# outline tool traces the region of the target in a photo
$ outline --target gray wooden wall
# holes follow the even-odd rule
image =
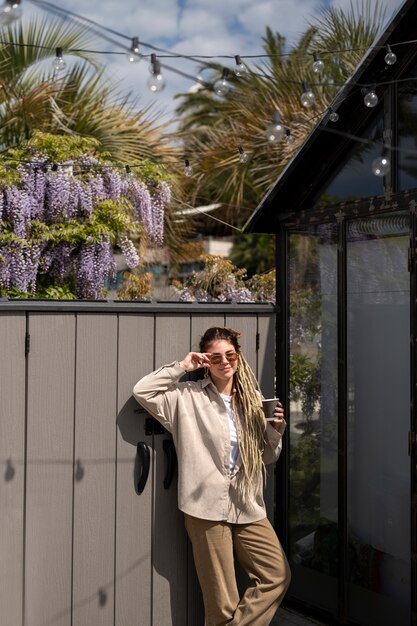
[[[268,305],[176,305],[81,305],[0,304],[0,457],[3,469],[0,485],[0,621],[3,626],[203,626],[201,598],[192,563],[192,556],[176,501],[176,482],[164,490],[165,460],[161,442],[169,435],[145,435],[145,418],[131,394],[134,382],[157,366],[184,356],[191,349],[197,349],[199,338],[208,325],[227,325],[242,331],[242,347],[259,379],[265,396],[274,394],[274,312]],[[141,496],[135,492],[134,482],[137,442],[147,442],[151,451],[151,468],[147,484]]]

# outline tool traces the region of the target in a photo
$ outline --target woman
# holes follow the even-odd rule
[[[178,457],[178,506],[185,513],[185,525],[192,545],[195,564],[204,599],[206,626],[267,626],[273,617],[289,585],[290,569],[275,532],[267,519],[262,490],[264,465],[277,461],[282,445],[282,436],[286,425],[282,406],[278,404],[274,414],[275,420],[267,423],[262,409],[260,390],[253,373],[243,355],[238,341],[240,334],[230,328],[214,327],[206,331],[200,341],[200,352],[189,352],[182,361],[163,366],[139,381],[133,391],[137,401],[172,434]],[[251,584],[240,599],[235,579],[234,554],[250,578]],[[206,377],[196,381],[178,382],[184,373],[203,369]]]

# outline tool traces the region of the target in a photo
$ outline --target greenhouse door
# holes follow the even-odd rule
[[[410,220],[408,211],[335,221],[326,224],[299,226],[287,232],[288,267],[287,316],[289,333],[288,364],[289,447],[288,548],[293,574],[290,596],[337,616],[340,623],[352,623],[370,626],[409,626],[411,620],[410,497],[410,457],[408,451],[410,424],[410,276],[408,269]]]

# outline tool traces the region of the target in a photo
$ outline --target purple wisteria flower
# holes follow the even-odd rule
[[[47,222],[58,222],[64,219],[70,215],[69,205],[74,201],[71,194],[71,186],[69,178],[65,172],[62,169],[61,171],[51,172],[48,176],[48,181],[46,189],[46,200],[47,204],[46,213]]]
[[[164,236],[164,219],[165,209],[171,200],[171,187],[164,181],[159,183],[157,188],[152,197],[152,214],[153,218],[152,241],[155,245],[161,246],[163,244]]]
[[[122,180],[121,176],[119,172],[113,169],[105,168],[103,172],[103,176],[104,186],[106,193],[107,199],[116,199],[120,198],[122,191]]]
[[[139,256],[133,242],[126,237],[124,237],[119,240],[118,244],[121,250],[126,261],[128,267],[131,268],[138,266],[140,261]]]
[[[19,189],[14,185],[13,185],[5,189],[4,196],[4,207],[3,205],[4,218],[8,220],[12,225],[13,231],[16,236],[24,239],[27,233],[27,229],[31,219],[31,208],[32,204],[30,195],[24,190]]]
[[[78,256],[76,271],[76,291],[78,297],[89,299],[96,299],[100,297],[106,279],[114,275],[116,266],[112,252],[109,238],[104,238],[98,243],[92,243],[82,248]]]
[[[69,168],[69,162],[52,167],[47,157],[36,155],[30,163],[19,165],[17,170],[21,177],[21,183],[5,186],[0,190],[0,288],[4,290],[14,289],[26,293],[36,293],[37,279],[42,276],[42,284],[73,285],[78,297],[95,299],[99,297],[108,278],[115,273],[115,261],[113,256],[112,243],[117,240],[129,267],[136,267],[140,261],[136,248],[127,235],[131,226],[131,215],[127,215],[125,234],[120,226],[124,221],[118,221],[113,234],[111,224],[100,222],[99,204],[105,200],[127,200],[132,209],[133,221],[141,224],[149,242],[155,245],[162,245],[164,234],[164,211],[171,198],[171,188],[166,182],[159,183],[151,196],[146,185],[138,181],[133,174],[123,175],[109,164],[104,167],[96,157],[84,156],[72,162]],[[117,210],[124,211],[123,202],[116,203]],[[45,239],[40,223],[44,224]]]
[[[1,282],[4,289],[12,286],[24,293],[33,293],[36,288],[36,278],[38,269],[40,254],[40,246],[35,245],[31,246],[22,246],[17,243],[13,242],[5,250],[1,250],[6,262],[0,270]]]

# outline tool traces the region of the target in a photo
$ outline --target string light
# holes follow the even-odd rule
[[[150,70],[151,74],[147,81],[147,85],[151,92],[159,92],[163,90],[165,86],[165,80],[161,72],[160,64],[156,57],[156,53],[151,53],[151,61]]]
[[[235,59],[236,65],[234,69],[236,76],[241,77],[247,74],[247,70],[246,66],[242,63],[241,57],[239,55],[235,55]]]
[[[377,95],[375,92],[375,86],[374,86],[370,88],[365,88],[364,104],[369,108],[373,108],[377,105],[379,100]]]
[[[248,155],[245,151],[242,146],[239,146],[238,151],[239,149],[239,157],[240,163],[245,164],[248,160],[249,159]]]
[[[14,9],[18,9],[14,13],[13,19],[17,19],[21,15],[20,0],[6,0],[3,9],[0,9],[0,25],[4,24],[3,17],[3,13],[8,13],[12,14]],[[157,88],[150,86],[152,91],[160,91],[163,87],[165,83],[160,71],[160,65],[156,58],[154,52],[151,56],[151,76],[148,82],[156,75],[160,77],[157,84]],[[271,143],[275,143],[281,139],[285,133],[288,142],[291,135],[291,131],[282,127],[280,120],[279,114],[277,111],[278,121],[277,123],[275,113],[272,121],[275,121],[275,131],[280,127],[283,131],[274,133],[273,137],[267,137]],[[315,103],[315,97],[307,83],[303,83],[303,93],[301,97],[301,102],[304,107],[312,107]],[[366,91],[362,90],[365,95],[364,102],[367,107],[372,108],[378,104],[378,97],[375,91],[376,83],[370,90],[369,86]],[[387,65],[391,65],[396,62],[397,57],[392,51],[388,44],[383,46],[375,46],[372,50],[385,49],[386,53],[384,58]],[[384,171],[384,167],[388,167],[389,172],[389,160],[386,154],[382,154],[381,156],[374,160],[375,168],[379,172]],[[86,21],[96,25],[97,27],[130,40],[131,38],[101,26],[93,21],[82,17],[68,11],[62,10],[66,15],[76,16],[78,19]],[[313,53],[313,70],[315,74],[319,74],[324,67],[323,63],[318,57],[318,53]],[[62,50],[57,48],[57,59],[60,59],[59,64],[59,68],[54,68],[58,70],[65,68],[65,61],[62,59]],[[236,67],[235,74],[239,75],[237,68],[241,65],[247,73],[247,67],[243,64],[240,56],[235,54]],[[329,108],[329,121],[336,122],[339,118],[338,113]],[[41,1],[31,0],[36,4],[44,8],[50,5],[51,9],[59,9],[47,2]],[[272,55],[251,55],[250,58],[272,57],[278,57],[288,56],[288,54],[274,54]],[[131,48],[129,52],[135,52],[140,59],[142,55],[139,52],[139,47],[136,52],[132,49],[136,39],[138,45],[138,38],[133,38]],[[171,58],[181,57],[190,60],[195,60],[193,57],[168,53]],[[400,79],[387,82],[378,83],[382,85],[396,84],[408,79]],[[186,160],[186,175],[192,175],[192,169],[188,160]],[[330,53],[335,54],[340,52],[352,51],[356,49],[352,48],[351,49],[336,51],[326,51],[326,55]],[[224,78],[230,90],[231,86],[226,79],[228,70],[224,69],[221,81]],[[392,45],[397,45],[417,43],[415,39],[414,41],[398,42]],[[141,42],[145,46],[158,50],[155,46]],[[355,85],[361,87],[360,83],[349,82],[350,85]],[[202,57],[198,58],[221,58],[220,56]],[[380,176],[386,175],[375,172],[375,175]],[[296,81],[279,81],[282,82],[294,83]],[[168,70],[177,71],[164,65]],[[124,51],[116,54],[126,54],[124,46]],[[26,44],[15,43],[16,47],[17,46]],[[58,50],[61,50],[61,54],[58,56]],[[323,81],[328,81],[325,75]],[[225,95],[223,92],[217,95]],[[270,124],[269,130],[274,124]],[[207,84],[203,86],[212,87]],[[228,55],[227,58],[233,58]],[[398,148],[390,148],[397,150]],[[318,65],[314,66],[315,62]],[[278,139],[279,133],[281,135]],[[161,81],[163,86],[160,85]],[[243,58],[249,58],[248,56]]]
[[[388,151],[385,146],[381,155],[372,161],[371,168],[374,175],[379,177],[383,177],[387,175],[390,171],[390,161],[388,157]]]
[[[4,6],[0,8],[0,26],[7,26],[14,22],[22,16],[22,10],[20,6],[22,0],[5,0]]]
[[[139,41],[138,37],[133,37],[130,49],[127,53],[126,55],[127,59],[130,63],[135,63],[139,62],[141,58],[139,46]]]
[[[323,73],[324,69],[324,65],[323,61],[318,58],[318,53],[314,51],[313,56],[313,71],[314,73],[319,75]]]
[[[285,130],[286,138],[286,142],[288,145],[292,145],[295,143],[295,139],[291,132],[291,130],[292,129],[288,128]]]
[[[229,93],[231,89],[231,85],[227,79],[229,72],[228,68],[223,68],[222,77],[215,82],[213,87],[215,92],[218,96],[224,96]]]
[[[390,45],[386,45],[386,53],[384,59],[386,64],[389,65],[393,65],[397,61],[397,57],[395,53],[393,52],[392,51]]]
[[[334,123],[338,121],[339,119],[339,114],[331,107],[330,106],[329,113],[329,120]]]
[[[189,159],[185,159],[184,162],[185,166],[184,168],[184,172],[187,177],[191,177],[193,174],[193,169],[190,163]]]
[[[313,92],[311,90],[307,82],[303,82],[302,84],[303,92],[300,99],[301,104],[306,108],[308,108],[312,107],[315,103],[315,96]]]
[[[268,141],[273,144],[278,143],[283,137],[285,132],[285,128],[281,123],[281,117],[279,112],[275,111],[272,117],[272,123],[267,127],[266,132],[266,137]]]
[[[57,49],[56,47],[56,56],[52,63],[52,66],[55,71],[58,72],[65,70],[66,66],[65,60],[63,58],[63,53],[62,48],[58,47]]]

